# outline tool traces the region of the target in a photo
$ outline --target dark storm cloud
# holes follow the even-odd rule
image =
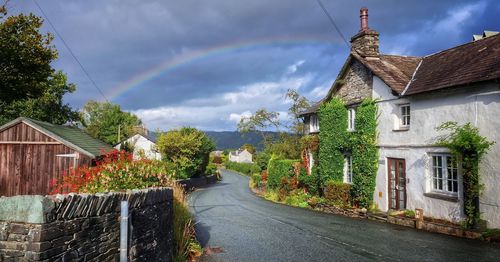
[[[271,43],[223,52],[185,64],[141,84],[112,101],[139,114],[151,128],[168,128],[181,125],[190,125],[206,129],[234,129],[238,117],[262,107],[268,107],[278,111],[286,111],[287,106],[281,97],[286,88],[295,87],[314,100],[320,99],[331,85],[348,53],[348,48],[330,24],[315,0],[269,1],[265,0],[245,1],[220,0],[216,1],[163,1],[115,0],[105,1],[90,0],[86,1],[38,1],[46,13],[94,79],[107,95],[113,94],[113,88],[133,77],[164,62],[192,52],[239,42],[257,42],[263,39],[308,39],[310,42],[282,43]],[[380,32],[381,52],[412,55],[425,55],[469,41],[472,34],[486,29],[499,30],[497,15],[500,11],[500,4],[496,1],[420,1],[329,1],[322,1],[348,40],[359,29],[359,7],[368,6],[370,14],[370,26]],[[60,41],[56,38],[54,42],[60,52],[60,58],[54,65],[65,71],[78,87],[78,91],[66,97],[66,101],[75,107],[80,107],[89,99],[102,99]],[[11,4],[12,12],[39,12],[30,0]],[[188,112],[197,112],[200,107],[205,118]],[[46,24],[44,30],[53,31]],[[250,95],[244,94],[261,88]]]

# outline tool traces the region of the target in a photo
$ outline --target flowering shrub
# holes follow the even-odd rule
[[[130,153],[123,151],[112,151],[103,155],[92,167],[82,166],[64,173],[62,179],[52,181],[53,188],[52,193],[65,193],[69,192],[86,193],[92,193],[112,191],[123,191],[129,189],[138,189],[154,187],[170,187],[173,189],[174,199],[173,203],[174,213],[173,220],[174,236],[174,261],[184,261],[201,255],[202,251],[200,246],[195,237],[194,223],[191,217],[185,196],[185,192],[182,186],[175,181],[176,176],[169,164],[161,161],[143,159],[134,161]]]
[[[81,166],[64,172],[61,180],[52,181],[53,188],[52,193],[82,192],[91,193],[113,191],[121,191],[129,189],[170,186],[175,177],[170,170],[167,164],[161,161],[144,159],[133,161],[131,154],[124,151],[112,151],[107,153],[96,162],[96,166],[89,167],[87,166]]]

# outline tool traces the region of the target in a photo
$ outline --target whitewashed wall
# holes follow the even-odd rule
[[[462,188],[459,186],[459,203],[430,197],[423,195],[430,191],[429,179],[431,175],[429,165],[429,153],[435,152],[444,153],[447,149],[433,146],[438,136],[445,133],[436,131],[437,126],[446,121],[453,121],[463,124],[469,122],[479,127],[481,135],[486,136],[490,141],[498,141],[489,152],[480,166],[481,181],[485,186],[484,194],[481,198],[481,211],[489,227],[500,227],[500,172],[500,119],[500,91],[497,85],[475,87],[471,86],[464,88],[459,91],[438,92],[426,95],[420,95],[402,99],[398,99],[389,92],[389,88],[379,79],[375,75],[373,85],[373,97],[381,100],[378,104],[379,112],[378,129],[379,133],[378,142],[380,149],[380,163],[374,195],[375,204],[382,210],[388,210],[387,157],[404,158],[406,162],[407,182],[407,209],[423,208],[426,216],[454,220],[462,218]],[[399,104],[409,103],[411,107],[411,125],[407,131],[395,131]],[[382,191],[382,198],[378,193]]]
[[[143,150],[144,154],[147,159],[152,159],[161,160],[161,154],[155,151],[156,145],[156,144],[151,141],[143,136],[139,134],[136,134],[125,141],[134,147],[133,157],[136,160],[141,158],[140,153],[141,150]],[[121,147],[122,143],[119,144],[114,147],[117,149],[121,149]]]

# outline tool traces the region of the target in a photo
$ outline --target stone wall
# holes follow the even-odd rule
[[[341,99],[348,105],[362,102],[366,98],[371,98],[372,94],[372,82],[373,78],[370,70],[358,61],[353,59],[343,80],[344,84],[336,91],[335,96]]]
[[[45,196],[24,196],[4,197],[0,198],[0,261],[69,261],[75,259],[82,261],[119,261],[120,205],[121,200],[129,200],[129,261],[168,261],[172,260],[173,244],[173,193],[171,188],[158,188],[160,189],[136,190],[128,191],[123,193],[83,194],[76,194]]]

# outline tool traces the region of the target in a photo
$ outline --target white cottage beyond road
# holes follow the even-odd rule
[[[121,150],[124,143],[126,143],[133,148],[133,155],[134,159],[138,159],[145,158],[153,160],[161,160],[161,155],[158,151],[156,143],[157,137],[157,132],[147,131],[147,129],[145,134],[138,133],[125,140],[114,146],[116,149]]]
[[[309,128],[308,133],[320,133],[317,111],[320,105],[335,97],[341,98],[348,106],[353,130],[356,125],[356,108],[364,98],[376,99],[379,112],[377,131],[378,133],[379,165],[374,194],[374,206],[383,211],[390,210],[423,209],[425,216],[449,220],[458,222],[464,218],[463,183],[460,169],[447,148],[436,146],[437,140],[442,134],[435,129],[444,122],[451,121],[461,124],[470,123],[479,129],[480,134],[495,143],[480,164],[480,181],[484,186],[484,191],[480,198],[480,213],[489,228],[500,228],[500,34],[486,31],[481,39],[474,41],[423,57],[414,57],[379,54],[379,33],[368,28],[367,10],[362,10],[362,27],[359,33],[351,39],[352,46],[351,51],[328,96],[301,114]],[[346,154],[346,166],[353,162]],[[346,177],[350,172],[348,167]]]
[[[239,150],[230,152],[229,155],[229,161],[233,162],[242,163],[252,163],[252,154],[248,151],[245,149],[243,150]]]

